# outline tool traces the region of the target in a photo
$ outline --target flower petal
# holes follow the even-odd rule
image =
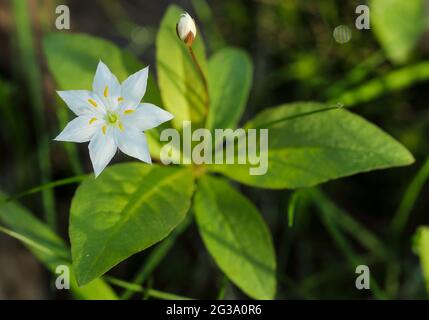
[[[112,128],[108,127],[105,133],[101,130],[97,131],[91,140],[88,147],[91,161],[93,166],[94,172],[96,177],[100,174],[112,159],[117,149],[113,132]]]
[[[79,116],[86,115],[104,114],[105,110],[103,102],[99,99],[97,95],[90,91],[84,90],[69,90],[65,91],[56,91],[61,98],[74,113]]]
[[[156,127],[165,122],[170,120],[175,117],[170,113],[160,108],[155,105],[148,103],[142,103],[132,112],[128,113],[126,109],[122,118],[124,123],[141,131],[149,130],[150,129]]]
[[[145,134],[132,128],[126,127],[124,131],[115,130],[115,136],[116,142],[120,150],[124,153],[130,156],[138,159],[142,161],[150,164],[152,163],[146,138]]]
[[[147,67],[130,76],[122,83],[121,88],[121,95],[127,102],[131,103],[133,107],[136,107],[141,101],[146,91],[148,75],[148,71],[149,67]]]
[[[121,87],[117,78],[102,61],[99,61],[96,72],[93,82],[93,91],[101,98],[113,97],[116,98],[120,96]]]
[[[89,141],[93,137],[95,133],[102,125],[102,121],[95,118],[91,118],[90,116],[79,116],[68,123],[64,129],[54,140],[58,141],[75,142],[80,143]]]

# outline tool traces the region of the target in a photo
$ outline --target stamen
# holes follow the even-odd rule
[[[104,96],[107,97],[108,95],[108,86],[106,86],[104,90]]]
[[[121,131],[124,131],[124,128],[121,121],[120,123],[119,121],[118,126]]]
[[[124,115],[126,115],[131,114],[135,112],[135,110],[129,109],[124,111]]]
[[[98,106],[96,102],[97,101],[92,100],[94,99],[89,98],[88,101],[93,107],[97,107]]]
[[[105,136],[106,132],[106,126],[103,126],[102,128],[102,132]]]
[[[118,97],[118,102],[121,102],[125,99],[123,97]]]
[[[90,119],[89,123],[90,125],[96,121],[97,121],[97,118],[94,117]]]

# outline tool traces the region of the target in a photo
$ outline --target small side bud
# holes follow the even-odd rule
[[[176,26],[176,31],[179,38],[187,44],[185,45],[191,46],[196,36],[196,25],[194,19],[186,12],[182,14],[181,14],[178,22]]]

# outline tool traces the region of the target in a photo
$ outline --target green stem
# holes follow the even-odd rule
[[[12,4],[14,15],[16,34],[16,41],[19,53],[20,62],[27,84],[32,102],[34,120],[38,145],[37,154],[40,173],[42,183],[46,183],[50,180],[51,172],[50,163],[49,140],[46,128],[46,122],[44,116],[45,111],[42,90],[42,79],[37,58],[34,40],[35,36],[32,29],[29,2],[20,0],[13,0]],[[46,221],[54,230],[56,225],[54,196],[52,190],[45,190],[42,195],[45,217]]]
[[[104,276],[104,279],[112,284],[125,289],[136,292],[145,293],[154,298],[166,300],[194,300],[190,298],[178,295],[149,288],[144,288],[143,286],[129,282],[109,276]]]
[[[209,95],[208,84],[206,78],[202,69],[194,52],[191,45],[189,45],[188,48],[193,62],[200,76],[202,83],[204,87],[206,97],[205,104],[206,108],[206,112],[208,112],[209,105],[210,101]]]

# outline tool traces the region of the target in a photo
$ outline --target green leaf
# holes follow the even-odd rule
[[[427,25],[425,15],[425,0],[413,0],[409,1],[397,0],[373,0],[370,2],[371,14],[371,20],[372,28],[376,36],[382,45],[388,57],[395,63],[404,63],[407,59],[421,37]]]
[[[328,108],[324,105],[316,103],[295,103],[265,110],[258,115],[245,126],[249,128],[267,128],[269,133],[268,152],[261,155],[263,160],[266,155],[268,159],[268,169],[265,175],[249,175],[249,168],[256,166],[248,164],[235,164],[213,165],[209,166],[210,170],[220,172],[233,179],[249,185],[273,189],[309,187],[334,179],[372,170],[407,165],[414,161],[413,157],[408,150],[390,136],[374,125],[357,115],[343,109],[333,108]]]
[[[210,58],[208,66],[208,83],[210,99],[210,106],[206,126],[210,130],[216,128],[235,128],[242,115],[248,98],[252,80],[253,67],[251,60],[246,52],[242,50],[233,48],[224,48]]]
[[[416,234],[415,239],[415,251],[419,256],[422,270],[426,285],[427,291],[429,294],[429,227],[425,226],[419,228]]]
[[[61,238],[56,235],[51,229],[36,218],[23,207],[13,202],[8,202],[0,205],[0,221],[11,230],[0,228],[1,231],[19,240],[53,273],[58,265],[65,265],[69,267],[70,271],[70,281],[71,289],[75,297],[83,299],[117,299],[116,295],[109,285],[105,283],[102,279],[97,279],[82,287],[78,287],[73,271],[70,264],[70,257],[69,250]],[[4,195],[0,194],[0,202],[7,198]]]
[[[101,59],[117,77],[119,81],[123,81],[130,75],[145,67],[130,53],[124,52],[113,43],[103,39],[84,34],[56,32],[48,34],[43,40],[43,45],[48,64],[49,69],[57,84],[59,90],[91,90],[93,80],[98,63]],[[149,74],[147,90],[143,100],[161,106],[160,96],[153,76],[154,72],[152,70]],[[153,129],[146,132],[152,157],[159,157],[160,142],[157,136],[157,130]]]
[[[240,289],[253,298],[260,299],[274,299],[276,288],[275,267],[276,269],[275,254],[269,230],[257,209],[249,200],[223,180],[204,175],[199,181],[199,187],[195,197],[195,211],[198,227],[206,247],[220,268]]]
[[[166,237],[183,219],[188,211],[193,190],[192,172],[188,168],[166,167],[136,163],[127,163],[112,166],[105,170],[101,176],[96,179],[91,177],[83,182],[77,190],[72,202],[69,232],[72,248],[73,264],[79,285],[83,285],[100,276],[117,264],[130,256],[151,246]]]
[[[182,121],[190,120],[197,125],[202,124],[206,113],[207,105],[206,107],[207,98],[202,80],[191,58],[190,53],[186,45],[178,37],[176,33],[176,26],[180,15],[184,10],[172,4],[167,10],[163,18],[157,35],[156,44],[156,56],[158,76],[158,81],[162,99],[166,109],[174,115],[173,124],[178,129],[182,128]],[[198,29],[196,38],[192,46],[198,61],[205,75],[206,73],[206,62],[204,45],[202,39],[201,34]]]

